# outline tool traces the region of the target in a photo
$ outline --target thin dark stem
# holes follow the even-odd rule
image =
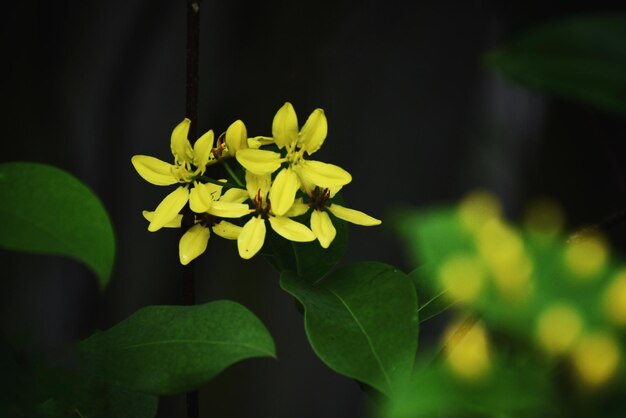
[[[191,120],[191,124],[189,134],[189,140],[193,143],[197,139],[198,113],[198,90],[199,68],[199,20],[200,0],[187,0],[187,31],[186,54],[186,116]],[[184,301],[185,305],[195,305],[195,292],[194,262],[192,262],[183,268],[183,279]],[[198,390],[186,393],[186,400],[187,418],[198,418],[199,414],[199,409]],[[192,219],[193,215],[189,207],[187,206],[183,215],[183,220]]]

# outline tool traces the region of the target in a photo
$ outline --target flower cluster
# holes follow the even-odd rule
[[[139,175],[152,184],[160,186],[178,185],[158,205],[154,211],[144,211],[144,216],[149,222],[148,230],[153,232],[165,227],[179,228],[185,224],[191,225],[179,242],[179,257],[182,264],[187,264],[205,251],[211,232],[226,239],[237,240],[239,255],[246,260],[252,257],[264,246],[266,232],[266,221],[277,234],[288,240],[296,242],[309,242],[317,239],[323,248],[328,248],[337,234],[329,213],[335,217],[356,224],[366,226],[380,225],[381,221],[359,211],[334,203],[333,199],[342,187],[351,182],[352,176],[340,167],[308,158],[321,147],[327,135],[327,120],[322,109],[315,109],[300,129],[297,116],[291,104],[286,102],[274,116],[271,137],[248,137],[244,123],[238,119],[215,141],[212,129],[201,136],[192,147],[188,137],[190,122],[187,118],[175,127],[171,136],[171,151],[174,157],[174,164],[170,164],[153,157],[142,155],[134,155],[131,161]],[[215,179],[207,174],[207,167],[222,163],[231,179]],[[245,173],[245,186],[229,164],[234,159]],[[300,222],[310,210],[309,226]],[[183,214],[187,212],[190,222],[183,222]],[[189,211],[183,211],[188,204]]]

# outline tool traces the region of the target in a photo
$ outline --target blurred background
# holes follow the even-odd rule
[[[309,3],[278,1],[201,1],[199,132],[223,132],[236,118],[245,121],[250,136],[270,135],[273,115],[286,100],[292,102],[302,123],[317,106],[326,110],[330,134],[316,158],[346,168],[355,178],[343,193],[348,205],[384,220],[380,228],[351,227],[349,249],[343,261],[376,260],[413,270],[401,242],[385,220],[397,209],[455,202],[474,188],[486,188],[502,198],[508,215],[515,221],[531,198],[550,195],[563,205],[570,229],[600,221],[623,210],[626,197],[626,124],[623,117],[577,101],[552,96],[518,86],[484,67],[484,55],[522,32],[553,20],[584,13],[624,11],[619,1],[424,1],[340,0]],[[48,2],[35,0],[4,5],[2,32],[5,74],[0,80],[3,99],[2,117],[5,130],[1,161],[35,161],[62,167],[86,183],[100,196],[112,219],[117,235],[117,260],[111,284],[102,294],[89,270],[71,260],[1,251],[0,329],[9,339],[35,345],[46,356],[53,357],[97,329],[107,329],[145,305],[182,303],[182,277],[177,252],[179,230],[150,233],[140,211],[155,208],[169,189],[152,186],[138,176],[130,163],[131,155],[146,154],[170,161],[169,138],[172,128],[185,117],[185,1],[166,1]],[[279,289],[277,274],[262,258],[240,261],[234,243],[213,238],[196,268],[198,302],[227,298],[240,302],[257,314],[274,336],[279,360],[255,359],[232,366],[200,391],[200,408],[222,417],[361,417],[369,400],[356,383],[333,373],[318,360],[307,343],[302,322],[291,297]],[[180,416],[184,396],[162,398],[158,416]]]

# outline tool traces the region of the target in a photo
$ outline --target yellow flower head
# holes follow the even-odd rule
[[[315,236],[311,230],[304,225],[290,219],[285,215],[278,215],[274,212],[272,202],[267,200],[272,184],[270,174],[260,175],[256,175],[249,171],[246,171],[246,186],[254,207],[253,211],[254,215],[243,227],[241,233],[238,238],[238,248],[240,256],[245,259],[249,259],[255,255],[262,247],[264,243],[266,234],[266,230],[265,219],[269,222],[274,231],[285,238],[292,241],[299,242],[307,242],[315,240]]]
[[[189,128],[191,123],[189,119],[185,119],[174,128],[171,137],[170,147],[174,158],[174,165],[150,156],[138,155],[133,156],[131,161],[138,174],[151,184],[162,186],[181,184],[177,189],[172,192],[158,205],[148,229],[153,232],[161,228],[175,218],[188,201],[190,197],[190,186],[194,191],[194,181],[197,175],[201,175],[205,172],[206,166],[217,162],[212,154],[214,138],[213,130],[209,130],[197,140],[193,148],[188,139]]]
[[[310,225],[313,232],[323,248],[328,248],[336,236],[336,230],[327,212],[331,213],[338,218],[357,225],[366,226],[371,226],[380,225],[381,221],[362,212],[329,202],[339,191],[342,187],[328,188],[323,188],[316,187],[311,191],[307,193],[312,200],[308,205],[314,209],[311,214]],[[297,199],[288,213],[292,216],[297,216],[306,212],[298,209],[303,208],[308,209],[307,205],[298,200]]]
[[[248,205],[241,203],[248,198],[247,192],[241,189],[231,188],[222,194],[223,187],[218,185],[197,183],[190,193],[189,202],[194,211],[194,224],[181,238],[179,244],[179,257],[181,264],[186,265],[206,250],[211,231],[224,238],[234,241],[238,238],[242,228],[221,218],[238,218],[251,212]],[[163,225],[164,227],[181,228],[182,215],[176,214],[170,221]],[[143,216],[152,223],[156,215],[156,212],[143,211]]]
[[[286,149],[286,154],[283,158],[280,153],[267,150],[253,149],[244,149],[237,152],[236,157],[240,164],[248,171],[259,176],[269,175],[277,170],[286,162],[286,166],[277,174],[268,196],[273,205],[273,212],[277,215],[284,215],[292,206],[295,200],[296,191],[301,188],[316,186],[323,188],[330,188],[343,186],[351,181],[351,175],[340,167],[334,165],[312,160],[305,159],[304,154],[311,155],[321,147],[327,135],[327,122],[323,109],[317,109],[313,111],[302,128],[298,131],[298,122],[296,114],[291,104],[286,102],[276,114],[273,121],[272,132],[274,141],[280,150]]]

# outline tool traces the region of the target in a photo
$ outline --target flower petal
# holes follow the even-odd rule
[[[260,175],[270,174],[277,170],[280,166],[282,161],[280,154],[272,151],[254,149],[250,148],[248,149],[244,149],[237,152],[236,157],[237,161],[247,170],[255,174]]]
[[[193,152],[191,145],[188,139],[188,134],[191,122],[187,117],[182,122],[177,125],[174,129],[171,136],[171,151],[174,156],[177,163],[181,164],[188,163],[192,163]]]
[[[310,206],[307,204],[303,203],[303,198],[299,198],[294,201],[294,202],[291,208],[286,212],[284,216],[289,217],[295,217],[303,215],[309,210]]]
[[[291,103],[287,102],[278,110],[273,120],[272,129],[272,135],[277,146],[281,149],[289,144],[293,144],[297,141],[298,133],[298,123],[295,111]]]
[[[321,146],[326,138],[328,129],[327,122],[323,109],[316,109],[311,114],[302,128],[299,137],[298,142],[301,148],[302,148],[310,155],[317,151]]]
[[[324,188],[329,188],[342,186],[351,182],[352,178],[348,172],[341,168],[335,165],[312,160],[303,160],[298,172],[303,178],[305,182],[311,183]]]
[[[269,192],[269,199],[271,203],[272,212],[277,216],[282,216],[290,209],[294,202],[296,193],[301,185],[297,174],[291,168],[285,168],[280,171],[274,180],[274,181]]]
[[[172,169],[174,166],[161,160],[150,156],[140,155],[136,155],[131,158],[132,164],[140,176],[145,180],[152,184],[160,186],[172,185],[178,182],[178,180],[172,173]]]
[[[179,228],[181,227],[182,219],[182,214],[180,214],[175,216],[171,221],[164,225],[163,226],[163,227],[168,228]],[[145,219],[151,222],[154,216],[154,211],[150,211],[144,210],[142,213]]]
[[[219,236],[226,239],[233,240],[237,240],[242,230],[242,227],[231,223],[226,221],[221,221],[212,227],[213,232]]]
[[[221,196],[219,200],[223,202],[242,203],[248,199],[249,197],[247,190],[236,188],[230,188]]]
[[[371,226],[380,225],[382,221],[372,217],[360,211],[348,208],[335,204],[331,204],[328,208],[329,211],[338,218],[345,220],[354,224],[365,226]]]
[[[208,208],[207,212],[212,215],[223,218],[239,218],[248,214],[252,211],[247,204],[218,201],[214,201],[211,206]]]
[[[212,204],[212,200],[207,190],[203,187],[204,185],[200,183],[196,183],[195,187],[192,188],[189,193],[189,202],[191,210],[196,213],[205,213],[209,208]]]
[[[315,240],[316,238],[315,234],[307,227],[300,223],[283,216],[277,217],[269,217],[269,220],[272,227],[278,234],[291,241],[300,242],[309,242]]]
[[[230,155],[234,156],[239,150],[244,149],[248,147],[247,135],[247,131],[245,125],[241,120],[237,120],[229,126],[226,132],[225,137],[225,141]]]
[[[256,136],[258,137],[249,138],[247,139],[248,147],[257,149],[261,147],[262,146],[272,144],[274,143],[274,139],[272,137]]]
[[[336,235],[336,230],[328,214],[324,211],[314,210],[311,215],[311,229],[317,238],[323,248],[328,248],[334,239]]]
[[[194,145],[193,160],[194,165],[195,165],[200,173],[203,174],[205,170],[210,157],[214,142],[214,134],[212,130],[210,130],[204,134],[196,141]]]
[[[206,249],[210,235],[210,229],[200,224],[196,224],[189,229],[181,238],[179,242],[179,257],[181,264],[186,265],[203,253]]]
[[[262,248],[265,238],[266,232],[266,228],[264,219],[257,217],[252,217],[243,227],[237,240],[238,249],[240,257],[244,259],[250,259]]]
[[[260,194],[260,197],[265,200],[270,189],[271,183],[271,178],[270,174],[258,176],[249,171],[246,171],[246,175],[245,177],[246,183],[246,187],[250,198],[254,200],[257,195]]]
[[[161,228],[170,222],[176,217],[187,202],[189,198],[189,192],[186,186],[179,186],[178,188],[165,197],[161,203],[157,207],[154,212],[153,218],[148,228],[149,231],[154,232]]]

